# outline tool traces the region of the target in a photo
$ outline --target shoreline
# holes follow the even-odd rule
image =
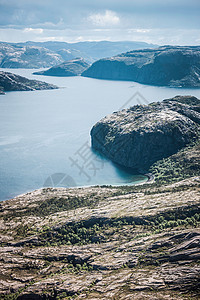
[[[152,183],[154,181],[155,177],[152,173],[145,173],[147,174],[143,174],[148,177],[147,183]]]
[[[117,188],[117,187],[132,186],[134,187],[135,186],[147,184],[152,183],[154,180],[154,175],[151,173],[147,173],[143,174],[140,174],[140,175],[148,177],[146,181],[140,183],[119,185],[110,184],[94,185],[75,186],[73,187],[62,187],[56,186],[42,187],[25,192],[17,195],[11,198],[6,199],[2,200],[0,200],[0,203],[6,201],[7,201],[30,194],[31,194],[38,191],[45,189],[50,189],[48,188],[57,189],[80,189],[89,188],[93,188],[100,187],[98,188],[105,187],[113,187]]]

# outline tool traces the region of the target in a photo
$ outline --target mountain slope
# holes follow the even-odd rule
[[[132,50],[150,48],[155,48],[157,45],[145,43],[146,42],[126,41],[112,42],[108,41],[88,42],[89,41],[73,43],[59,42],[55,42],[51,41],[49,42],[40,42],[42,43],[34,42],[27,42],[26,45],[32,46],[43,47],[57,53],[62,50],[69,50],[67,51],[75,55],[75,57],[83,57],[87,61],[92,62],[101,58],[106,57],[112,56],[120,53]]]
[[[140,48],[155,47],[155,45],[145,43],[135,42],[83,42],[77,43],[55,42],[37,42],[15,43],[6,43],[0,42],[0,68],[42,68],[51,67],[60,63],[64,61],[80,57],[84,58],[87,62],[91,63],[98,59],[109,56],[118,54],[122,52]]]
[[[38,90],[53,89],[57,89],[58,87],[52,84],[47,83],[45,82],[34,80],[30,80],[26,78],[12,73],[0,71],[0,88],[1,94],[4,94],[4,92],[9,91],[31,91]]]
[[[159,187],[149,184],[143,186],[121,187],[92,187],[75,189],[55,188],[40,189],[1,203],[0,210],[0,254],[1,258],[0,263],[1,278],[0,293],[1,300],[15,299],[19,300],[34,299],[42,300],[47,299],[89,299],[93,300],[106,299],[110,300],[114,299],[159,300],[176,299],[181,300],[197,299],[200,294],[199,276],[200,272],[200,208],[199,197],[200,177],[194,177],[177,183]]]
[[[89,67],[89,64],[85,62],[82,58],[76,58],[65,62],[55,66],[47,70],[38,72],[37,72],[32,73],[38,75],[55,76],[76,76],[81,75],[81,73]]]
[[[0,43],[0,67],[3,68],[43,68],[52,66],[62,62],[63,61],[62,57],[58,54],[54,52],[47,49],[41,47],[37,47],[18,45],[6,43]]]
[[[182,47],[170,46],[163,46],[156,49],[151,49],[137,50],[125,53],[109,58],[102,59],[96,62],[87,70],[82,74],[83,76],[102,79],[123,80],[135,81],[140,83],[163,86],[194,87],[200,87],[200,46],[186,46]]]

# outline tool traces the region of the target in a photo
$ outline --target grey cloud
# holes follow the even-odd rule
[[[136,25],[146,27],[169,27],[173,26],[181,28],[190,27],[200,27],[199,16],[200,2],[196,0],[187,1],[183,0],[169,0],[165,2],[158,0],[139,0],[135,1],[125,0],[98,0],[94,1],[88,0],[48,0],[50,1],[44,0],[40,1],[36,0],[32,1],[28,0],[8,0],[10,1],[0,0],[0,26],[38,26],[38,24],[42,24],[42,26],[47,28],[51,27],[51,24],[59,24],[60,28],[67,27],[90,26],[84,21],[90,14],[101,13],[106,10],[111,10],[118,14],[124,20],[124,24],[136,26]],[[59,23],[62,18],[63,24]]]
[[[80,39],[84,40],[89,39],[97,40],[102,39],[112,40],[133,39],[156,42],[163,44],[165,39],[169,42],[171,40],[176,44],[176,40],[186,44],[198,41],[200,25],[199,18],[200,4],[200,0],[169,0],[167,1],[155,0],[74,0],[5,0],[0,0],[0,27],[2,32],[0,39],[6,39],[4,36],[7,31],[7,40],[20,38],[22,41],[25,28],[40,28],[44,29],[42,34],[32,31],[27,31],[25,37],[28,39],[39,39],[44,40],[57,38],[64,41]],[[137,29],[143,29],[154,30],[146,33],[133,31]],[[16,29],[16,38],[14,33],[11,29]],[[111,11],[106,16],[106,11]],[[98,20],[100,15],[100,22]]]

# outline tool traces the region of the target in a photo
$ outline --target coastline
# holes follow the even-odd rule
[[[155,176],[151,173],[145,173],[144,175],[148,177],[147,183],[151,183],[154,182]]]
[[[39,193],[43,190],[53,189],[74,190],[81,189],[100,188],[105,188],[103,187],[111,188],[109,187],[114,188],[131,187],[142,185],[153,182],[154,178],[153,174],[149,173],[145,174],[139,174],[147,177],[147,180],[143,182],[137,183],[123,184],[125,185],[119,184],[121,185],[115,184],[109,184],[91,185],[87,185],[71,187],[61,187],[57,186],[41,187],[36,189],[30,190],[26,192],[21,193],[11,198],[0,200],[0,203],[21,197],[23,197],[27,195],[30,195],[34,193]]]

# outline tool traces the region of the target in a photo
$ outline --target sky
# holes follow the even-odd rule
[[[200,45],[200,0],[113,0],[10,0],[0,0],[0,41],[14,42],[35,41],[60,41],[69,42],[92,41],[108,40],[109,41],[140,41],[162,45],[170,44],[175,45]]]

